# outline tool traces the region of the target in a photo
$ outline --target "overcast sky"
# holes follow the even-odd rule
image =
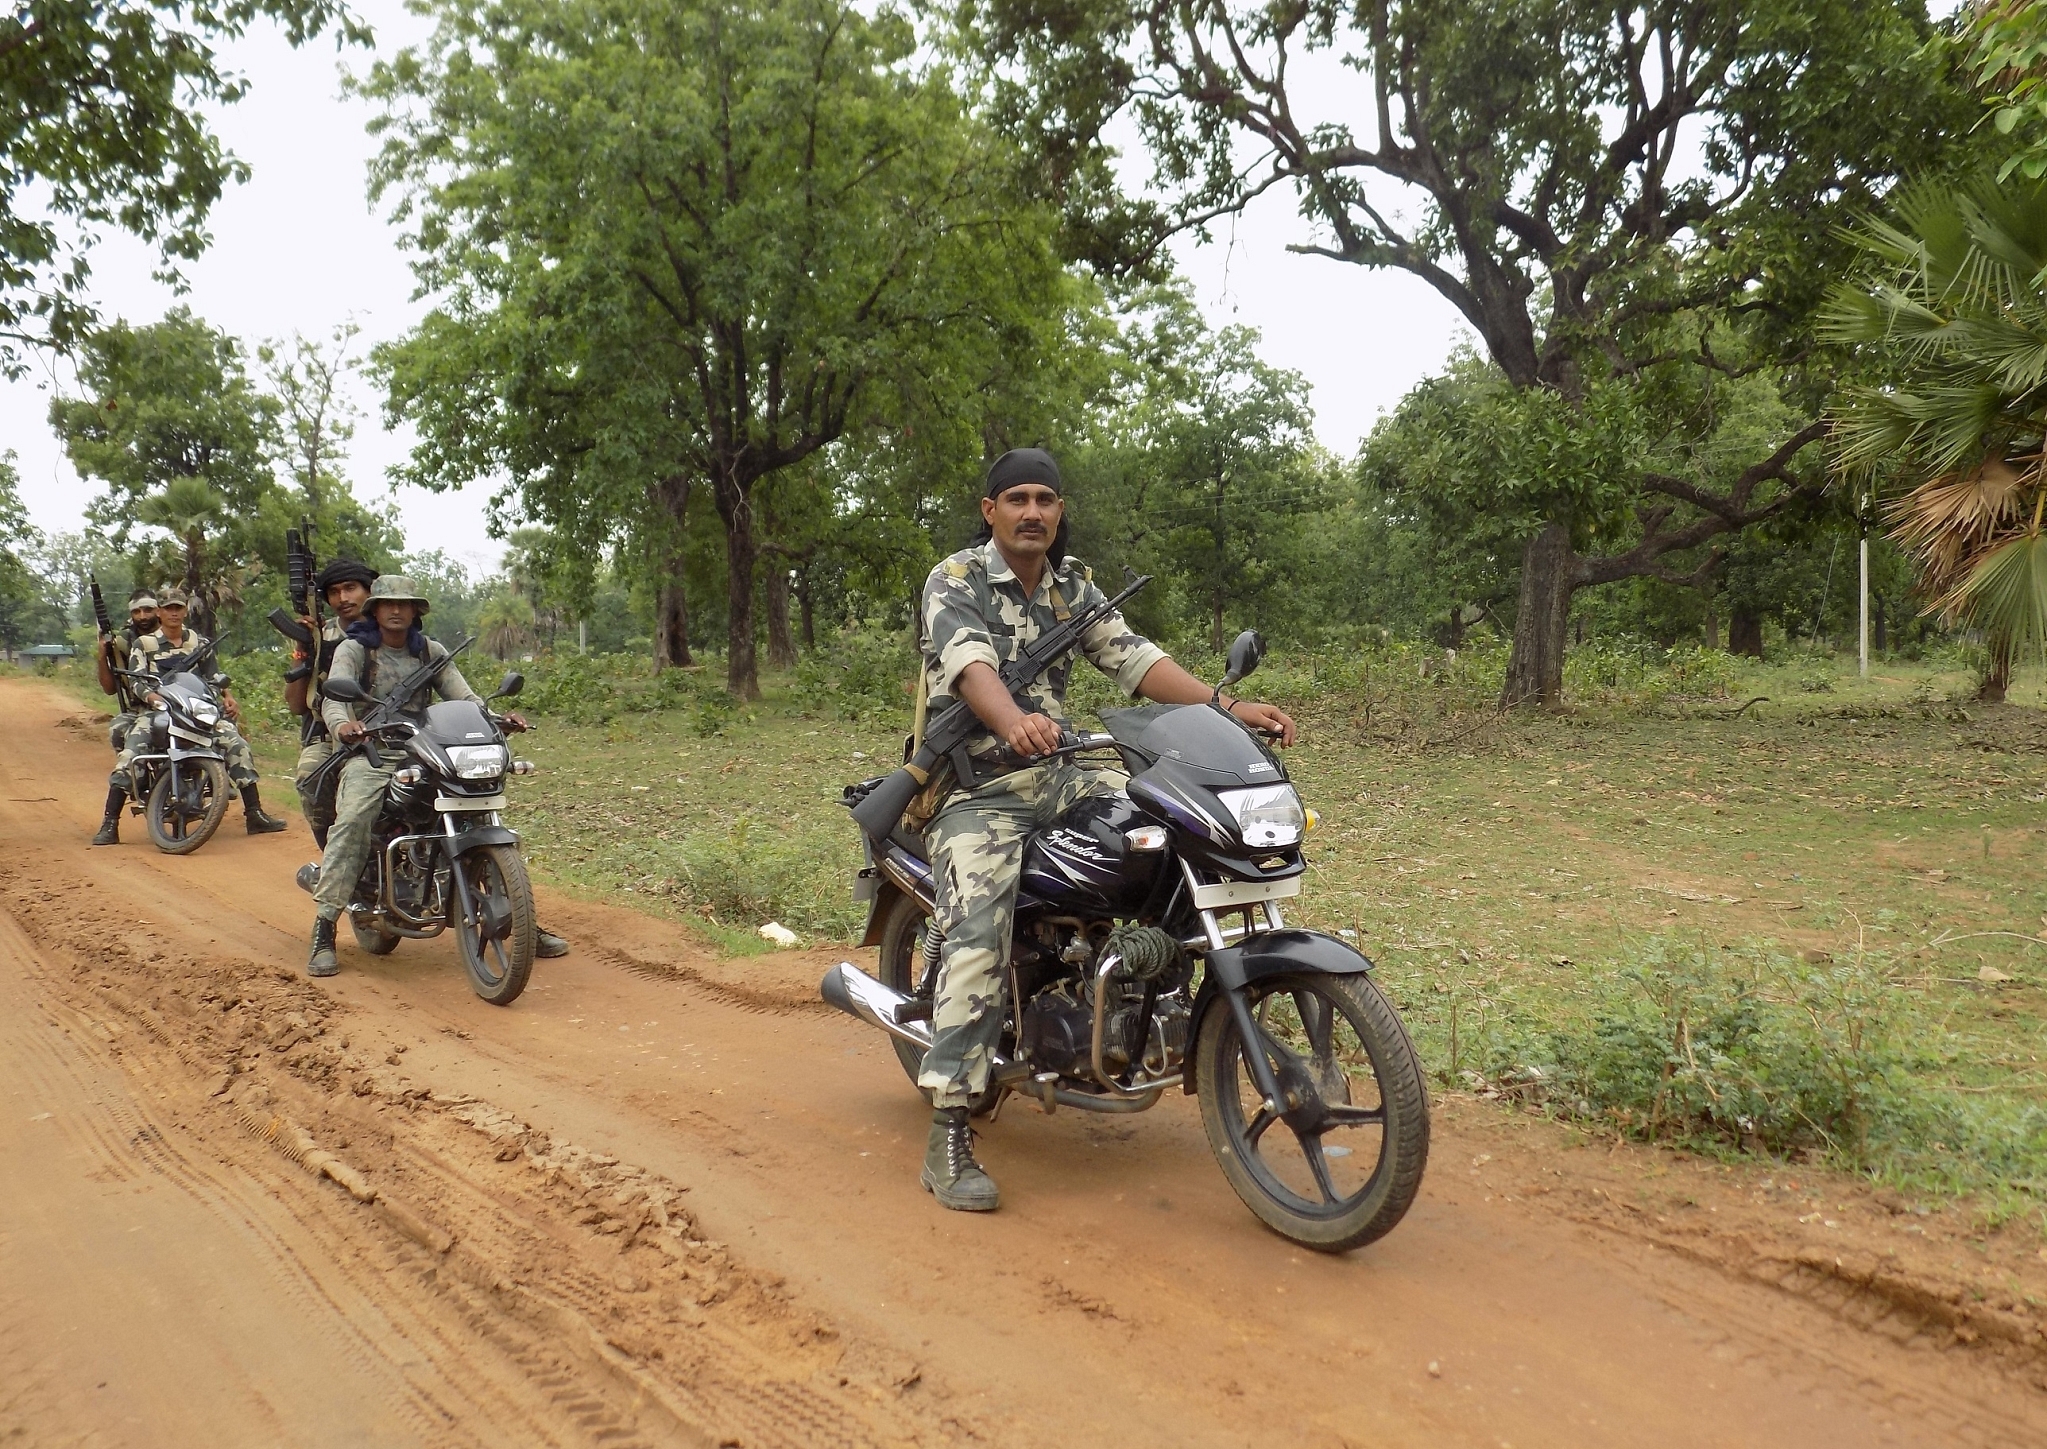
[[[350,317],[362,327],[362,345],[400,335],[419,314],[405,252],[365,195],[366,106],[341,97],[340,67],[367,65],[361,51],[338,57],[329,41],[294,51],[266,27],[222,51],[225,64],[248,75],[252,92],[214,117],[221,138],[254,170],[251,182],[228,193],[212,214],[213,248],[187,271],[191,288],[183,299],[197,314],[250,342],[300,332],[319,337]],[[1289,201],[1274,197],[1234,224],[1223,223],[1212,246],[1183,248],[1182,264],[1212,322],[1246,324],[1263,332],[1265,358],[1308,377],[1322,441],[1347,455],[1379,414],[1442,362],[1459,333],[1460,318],[1428,288],[1403,276],[1288,254],[1284,246],[1305,233]],[[62,364],[16,383],[0,382],[0,448],[16,451],[32,521],[48,532],[76,530],[93,489],[73,474],[47,423],[51,388],[69,389],[71,374]],[[400,488],[397,500],[409,548],[440,547],[479,570],[494,567],[502,548],[484,530],[484,494],[477,490],[441,495]],[[95,297],[106,314],[146,323],[180,300],[151,279],[151,250],[125,238],[109,237],[93,254]],[[385,496],[387,471],[405,457],[410,440],[381,426],[376,397],[359,383],[355,398],[365,414],[353,444],[348,472],[365,499]],[[357,9],[374,23],[384,55],[424,38],[428,26],[393,0],[362,0]]]

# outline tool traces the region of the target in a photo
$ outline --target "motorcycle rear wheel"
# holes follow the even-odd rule
[[[921,974],[923,937],[929,919],[913,899],[898,894],[883,925],[878,955],[878,980],[895,991],[915,997],[923,983]],[[923,1050],[894,1036],[889,1038],[897,1057],[910,1081],[915,1085],[922,1068]],[[971,1102],[970,1113],[978,1117],[993,1110],[1000,1098],[1001,1090],[991,1086]],[[930,1090],[919,1087],[919,1092],[930,1102]]]
[[[1415,1201],[1429,1148],[1428,1094],[1419,1061],[1397,1013],[1368,976],[1302,972],[1269,977],[1249,986],[1249,1004],[1283,1088],[1321,1102],[1323,1110],[1302,1115],[1300,1128],[1268,1110],[1250,1075],[1235,1016],[1224,1000],[1206,1010],[1195,1049],[1199,1102],[1208,1139],[1226,1178],[1246,1206],[1275,1232],[1306,1248],[1335,1253],[1361,1246],[1389,1233]]]
[[[476,930],[456,912],[452,924],[461,957],[475,993],[490,1004],[505,1006],[515,1000],[527,986],[537,949],[535,910],[529,879],[518,847],[510,845],[487,845],[470,850],[460,858],[471,895],[478,903],[493,895],[504,897],[510,907],[511,923],[503,937],[481,941]]]
[[[160,768],[145,804],[145,823],[152,842],[161,852],[176,855],[192,854],[206,843],[218,829],[230,801],[224,767],[216,760],[184,761],[179,767],[180,783],[185,786],[185,799],[173,802],[171,795],[172,775],[167,765]]]

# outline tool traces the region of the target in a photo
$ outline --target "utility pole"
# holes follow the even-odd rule
[[[1867,516],[1870,499],[1866,493],[1859,521],[1860,528],[1859,649],[1859,676],[1867,678],[1870,667],[1870,570]]]
[[[579,653],[586,655],[588,651],[587,642],[587,621],[578,619],[578,635]]]

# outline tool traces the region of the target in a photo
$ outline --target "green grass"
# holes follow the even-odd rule
[[[1273,658],[1256,683],[1305,722],[1289,768],[1322,819],[1295,922],[1354,934],[1407,1019],[1435,1079],[1617,1132],[1713,1151],[1818,1160],[1924,1192],[1973,1195],[1986,1217],[2037,1216],[2047,1191],[2047,1071],[2040,1059],[2047,1008],[2047,714],[2033,673],[2000,709],[1972,705],[1963,667],[1882,662],[1868,681],[1826,656],[1761,665],[1696,652],[1584,651],[1574,657],[1570,711],[1505,717],[1493,709],[1503,657],[1481,646],[1446,664],[1442,651],[1363,640],[1351,648]],[[848,940],[864,920],[847,887],[860,855],[838,791],[897,760],[908,711],[889,647],[867,644],[770,683],[760,704],[736,707],[718,690],[716,669],[652,679],[638,660],[539,662],[526,702],[541,728],[519,746],[544,772],[514,784],[511,814],[543,879],[683,919],[733,951],[760,948],[754,929],[771,918],[816,939]],[[295,740],[263,722],[253,732],[267,768],[283,768]],[[1108,690],[1082,670],[1076,704],[1105,703]],[[254,710],[254,673],[237,687]]]

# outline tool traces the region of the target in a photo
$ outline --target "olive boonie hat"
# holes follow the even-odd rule
[[[159,590],[156,597],[158,607],[189,607],[190,599],[186,591],[181,587],[173,585]]]
[[[398,574],[385,574],[376,578],[371,585],[369,597],[364,606],[364,612],[369,615],[380,602],[389,601],[411,602],[418,606],[419,614],[424,615],[430,608],[430,604],[409,576]]]

